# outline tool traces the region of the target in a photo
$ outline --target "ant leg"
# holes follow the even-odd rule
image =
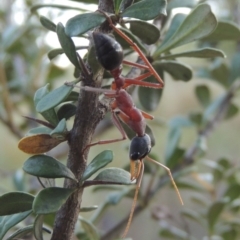
[[[145,119],[153,120],[154,118],[155,117],[147,113],[142,110],[140,110],[142,114]]]
[[[126,138],[127,140],[127,136],[119,120],[116,115],[116,113],[112,111],[112,119],[114,124],[120,132],[122,134],[122,138],[117,139],[105,140],[101,140],[90,144],[85,147],[82,152],[83,153],[89,148],[96,145],[101,145],[106,144],[113,143],[125,140]]]
[[[123,60],[122,63],[127,65],[140,68],[144,69],[149,70],[149,67],[148,66],[137,63],[131,62],[132,61]]]
[[[166,166],[154,160],[147,156],[146,155],[146,159],[162,167],[167,171],[173,185],[180,201],[183,206],[183,201],[179,191],[176,184],[174,180],[170,169]]]
[[[137,184],[135,192],[133,201],[130,213],[128,220],[127,226],[126,227],[122,236],[122,238],[125,238],[129,230],[132,220],[134,211],[136,206],[138,194],[141,184],[144,171],[144,164],[142,160],[140,160],[140,164],[139,169],[140,167],[140,172],[139,176],[137,180]]]
[[[100,12],[105,16],[109,23],[109,24],[117,34],[127,41],[132,48],[138,53],[141,58],[145,63],[148,67],[150,72],[151,72],[161,85],[162,87],[164,86],[164,82],[163,81],[152,66],[148,60],[137,45],[127,36],[120,30],[117,28],[115,26],[112,22],[111,18],[104,12],[100,10],[97,10]]]

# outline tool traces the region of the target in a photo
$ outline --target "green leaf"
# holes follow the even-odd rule
[[[145,133],[148,134],[151,140],[151,146],[154,147],[155,145],[155,141],[156,143],[155,139],[152,129],[148,126],[150,125],[146,125],[146,128]]]
[[[130,24],[130,31],[135,35],[141,39],[144,43],[149,44],[147,45],[153,44],[158,40],[160,36],[160,32],[158,28],[154,25],[150,23],[144,21],[136,20],[130,20],[126,22]]]
[[[6,240],[11,240],[22,239],[22,237],[27,236],[25,235],[29,234],[33,232],[33,225],[30,225],[19,229],[8,237]]]
[[[100,237],[95,226],[90,222],[83,218],[79,216],[79,219],[81,223],[81,225],[85,231],[85,232],[89,238],[89,239],[94,240],[99,240]]]
[[[46,188],[40,191],[35,198],[33,204],[33,210],[35,214],[47,214],[57,212],[62,205],[66,202],[69,197],[75,190],[76,189],[63,188],[53,187],[49,187],[51,188]]]
[[[204,41],[218,41],[216,42],[223,40],[240,40],[240,30],[238,25],[232,22],[228,21],[224,21],[220,20],[219,22],[218,20],[218,24],[215,30],[211,34],[207,36],[202,39]]]
[[[41,126],[39,127],[35,127],[37,128],[30,129],[26,135],[26,136],[30,136],[38,134],[48,134],[53,130],[47,127]]]
[[[58,23],[57,28],[57,33],[59,41],[64,52],[72,64],[77,68],[81,70],[81,69],[78,58],[77,59],[76,49],[73,41],[67,34],[66,36],[64,25],[63,27],[62,23]]]
[[[130,173],[122,169],[118,168],[107,168],[100,172],[94,179],[95,181],[110,182],[120,183],[121,184],[128,185],[132,184],[130,177]]]
[[[175,127],[171,127],[168,134],[167,145],[165,152],[165,161],[167,164],[170,163],[171,158],[172,158],[179,143],[181,135],[181,131],[180,128]]]
[[[192,8],[196,6],[198,2],[197,0],[180,0],[182,1],[176,0],[172,0],[168,3],[167,7],[167,11],[169,11],[175,8],[181,8],[183,7]]]
[[[210,73],[213,79],[214,80],[221,84],[225,87],[228,87],[230,83],[229,84],[228,78],[229,80],[229,70],[223,59],[218,58],[213,61],[210,67]]]
[[[169,38],[170,40],[171,38],[175,33],[178,29],[187,16],[187,14],[179,13],[175,15],[172,20],[168,30],[165,35],[162,41],[161,45],[163,45],[168,42]],[[154,55],[155,57],[157,53],[154,53]]]
[[[63,177],[71,179],[75,181],[77,181],[74,174],[73,175],[72,171],[63,164],[57,160],[50,156],[44,155],[33,155],[35,156],[31,156],[27,161],[26,160],[23,166],[23,170],[29,174],[33,175],[34,176],[46,178],[63,178]]]
[[[229,119],[235,116],[239,111],[238,107],[234,104],[231,103],[226,114],[225,119]]]
[[[180,240],[184,240],[188,239],[189,235],[190,234],[178,228],[171,225],[168,225],[164,224],[166,225],[161,224],[160,227],[161,231],[160,229],[159,235],[165,239],[171,239],[176,240],[176,239]]]
[[[180,63],[176,61],[172,61],[168,60],[170,61],[155,61],[154,64],[155,68],[162,68],[162,70],[168,72],[175,80],[179,80],[188,81],[192,78],[192,71],[191,67],[186,64]]]
[[[93,211],[99,208],[97,207],[99,206],[93,205],[95,206],[86,207],[82,207],[80,208],[80,212],[88,212]]]
[[[62,119],[58,124],[54,130],[51,130],[53,131],[49,134],[54,138],[55,138],[59,140],[65,140],[66,138],[67,132],[66,119]]]
[[[90,177],[96,172],[100,169],[104,167],[108,164],[113,160],[113,155],[112,151],[108,150],[105,150],[96,156],[87,167],[82,177],[82,181],[84,181]]]
[[[47,18],[43,16],[40,16],[40,21],[43,26],[47,29],[51,31],[56,32],[56,24],[55,24]]]
[[[58,118],[54,109],[50,109],[46,111],[41,113],[42,116],[48,121],[55,126],[58,124]],[[36,107],[40,100],[49,93],[48,86],[49,88],[49,84],[46,84],[45,86],[39,89],[35,92],[34,99],[34,103],[35,107]]]
[[[173,168],[182,162],[182,159],[184,155],[185,151],[185,149],[182,149],[177,147],[168,159],[166,159],[166,165],[171,169]]]
[[[202,122],[203,117],[201,113],[195,112],[193,112],[189,114],[189,117],[190,121],[198,127],[200,127]]]
[[[0,207],[1,205],[0,212],[0,216],[2,216],[14,214],[28,211],[32,209],[32,205],[34,198],[34,196],[23,192],[10,192],[0,196]]]
[[[79,92],[72,91],[67,97],[64,101],[67,102],[67,101],[71,101],[76,102],[77,101],[79,96]]]
[[[225,95],[223,95],[219,97],[212,102],[207,108],[204,113],[203,117],[203,121],[206,122],[210,121],[214,116],[216,112],[222,103],[222,102],[225,98]]]
[[[142,106],[148,111],[154,111],[158,107],[163,91],[162,89],[156,89],[144,87],[139,87],[138,90],[138,94],[139,100]],[[158,83],[158,82],[152,75],[145,80],[143,81],[154,83]],[[159,67],[154,64],[153,65],[154,68]],[[162,73],[161,75],[163,75]],[[158,72],[159,74],[159,71]]]
[[[211,207],[209,209],[207,215],[208,225],[208,229],[209,227],[210,232],[212,232],[217,221],[224,208],[226,204],[226,202],[224,201],[219,201],[214,203],[213,203]]]
[[[34,236],[36,239],[37,240],[43,240],[43,228],[42,230],[43,225],[43,221],[44,215],[37,215],[34,222],[34,226],[33,233],[34,231]]]
[[[233,56],[231,62],[230,68],[230,72],[229,81],[231,85],[239,76],[240,78],[240,70],[239,66],[240,58],[240,53],[238,50]]]
[[[39,113],[42,113],[46,111],[55,107],[65,100],[71,92],[73,88],[73,86],[62,85],[61,87],[55,89],[49,93],[44,96],[37,104],[36,109]]]
[[[215,16],[211,11],[211,7],[207,4],[200,4],[187,16],[180,26],[170,38],[164,44],[160,45],[155,54],[153,55],[158,55],[163,52],[167,52],[166,51],[188,43],[204,37],[208,35],[212,32],[213,32],[217,25],[217,21]]]
[[[143,53],[146,53],[146,48],[139,39],[140,38],[138,38],[129,30],[125,28],[120,28],[121,31],[128,37],[140,48]],[[130,47],[129,43],[118,34],[115,32],[113,33],[116,40],[122,47],[124,49],[129,49]]]
[[[27,226],[18,230],[11,235],[11,236],[6,239],[7,240],[12,240],[21,239],[28,234],[33,232],[33,230],[34,226],[32,225],[28,225],[30,226]],[[52,232],[48,229],[44,227],[43,226],[43,230],[48,233],[50,233]]]
[[[103,15],[98,12],[94,12],[92,13],[87,13],[74,16],[76,17],[71,18],[67,21],[65,31],[67,35],[71,37],[76,36],[78,36],[98,26],[103,23],[106,19],[104,15]]]
[[[158,59],[169,59],[181,57],[186,57],[203,58],[210,58],[221,57],[225,58],[226,57],[223,51],[213,48],[203,48],[201,49],[194,50],[178,53],[174,54],[170,54],[159,57]]]
[[[160,15],[160,14],[165,15],[166,15],[166,4],[167,6],[166,0],[143,0],[141,1],[136,3],[125,9],[122,14],[122,17],[126,17],[135,18],[143,20],[150,20]]]
[[[113,1],[114,5],[114,11],[117,15],[120,11],[120,7],[122,0],[115,0]]]
[[[191,221],[194,221],[198,223],[202,224],[202,223],[204,220],[202,216],[195,210],[188,209],[184,209],[182,210],[181,211],[181,215],[187,218]]]
[[[211,99],[209,88],[205,85],[198,85],[195,89],[195,93],[197,97],[199,102],[201,103],[203,107],[207,107],[210,103]]]
[[[224,197],[229,197],[230,201],[232,201],[238,198],[239,198],[240,194],[240,185],[238,184],[231,184],[233,185],[229,185],[229,186],[225,192],[224,195]]]
[[[30,211],[27,211],[19,213],[6,216],[4,216],[0,217],[0,224],[1,228],[0,229],[0,239],[3,239],[4,236],[7,232],[9,230],[20,222],[28,216],[32,211],[33,210],[28,210]]]
[[[67,120],[69,119],[76,114],[77,107],[73,104],[68,103],[63,105],[58,109],[57,113],[57,117],[58,115],[59,120],[65,119]]]
[[[122,12],[127,8],[133,4],[134,0],[122,0],[121,3],[120,7],[119,8],[120,12]]]

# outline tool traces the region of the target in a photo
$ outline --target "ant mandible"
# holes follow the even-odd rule
[[[112,29],[129,43],[132,48],[137,52],[142,60],[147,65],[138,64],[123,60],[123,51],[120,44],[108,35],[98,32],[94,32],[92,33],[97,59],[104,68],[110,72],[114,79],[110,90],[98,89],[86,86],[81,88],[87,91],[102,92],[106,97],[115,99],[111,105],[112,118],[114,125],[118,128],[122,135],[122,138],[116,139],[98,141],[87,145],[83,152],[90,147],[99,144],[106,144],[121,141],[127,139],[126,134],[119,120],[119,118],[135,132],[136,136],[131,141],[129,152],[131,180],[136,180],[137,184],[128,222],[122,237],[125,237],[129,229],[137,200],[138,192],[140,188],[144,169],[143,159],[146,159],[164,168],[167,172],[176,191],[181,204],[183,204],[181,196],[173,178],[170,169],[164,165],[154,160],[147,156],[151,150],[151,140],[148,134],[145,133],[146,123],[145,118],[150,119],[154,117],[138,109],[134,104],[131,95],[129,95],[125,89],[131,85],[135,85],[153,88],[161,88],[165,85],[162,80],[137,45],[120,30],[114,26],[110,17],[106,13],[102,12],[106,17]],[[138,67],[148,71],[147,72],[133,79],[131,78],[126,78],[121,75],[122,69],[122,64],[127,64],[131,66]],[[159,83],[152,83],[141,81],[152,75],[157,79]]]

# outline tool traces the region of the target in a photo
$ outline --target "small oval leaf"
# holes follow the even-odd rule
[[[33,230],[34,226],[32,225],[28,225],[30,226],[27,226],[18,230],[11,235],[11,236],[6,239],[7,240],[12,240],[21,239],[28,234],[33,232]],[[48,233],[52,233],[51,232],[48,228],[43,227],[43,230]]]
[[[203,106],[203,107],[207,107],[210,103],[211,99],[209,98],[211,98],[209,88],[205,85],[200,85],[196,87],[195,90],[196,95],[199,101]]]
[[[7,232],[9,230],[20,222],[24,219],[31,214],[32,210],[28,210],[30,211],[27,211],[19,213],[6,216],[4,216],[0,217],[0,227],[1,225],[0,232],[0,239],[3,239],[4,236]]]
[[[211,233],[213,229],[218,219],[218,218],[222,212],[226,204],[226,202],[222,201],[217,202],[213,203],[213,204],[209,209],[207,214],[208,222],[208,227]]]
[[[59,41],[64,52],[73,65],[77,68],[81,70],[81,69],[77,56],[76,52],[76,48],[73,41],[69,36],[65,34],[65,29],[62,23],[58,23],[57,28],[57,33]]]
[[[48,121],[55,126],[58,124],[58,118],[54,109],[50,109],[46,111],[41,113],[42,116]],[[43,87],[39,89],[35,92],[34,99],[34,103],[35,107],[36,107],[38,103],[43,97],[49,93],[48,86],[49,88],[49,84],[48,84]]]
[[[168,59],[168,58],[172,59],[181,57],[185,57],[202,58],[210,58],[221,57],[225,58],[226,57],[223,51],[213,48],[203,48],[201,49],[200,49],[189,51],[173,54],[165,55],[158,58],[159,59]]]
[[[84,33],[93,28],[98,26],[103,23],[106,19],[105,16],[104,16],[98,12],[95,12],[91,13],[86,13],[78,15],[74,16],[76,17],[71,18],[67,21],[65,31],[67,35],[71,37],[75,36],[79,36]]]
[[[54,130],[52,130],[51,134],[50,132],[51,137],[55,138],[59,140],[63,140],[66,139],[67,133],[68,133],[66,124],[66,120],[65,118],[61,120],[58,124]]]
[[[216,42],[223,40],[240,40],[240,29],[238,25],[233,22],[228,21],[224,21],[220,20],[219,22],[218,20],[218,24],[215,30],[211,34],[201,40],[206,41],[218,41]]]
[[[33,175],[34,176],[46,178],[63,178],[63,177],[71,179],[75,181],[77,181],[72,171],[63,164],[57,160],[50,156],[44,155],[35,155],[31,157],[26,161],[25,162],[23,166],[23,170],[29,174]]]
[[[50,135],[46,134],[38,134],[40,135],[35,135],[22,138],[19,142],[18,144],[18,148],[22,151],[29,154],[39,154],[44,153],[49,151],[58,145],[63,141],[51,137]]]
[[[36,239],[37,240],[43,240],[43,228],[42,230],[43,224],[43,220],[44,216],[42,215],[37,215],[34,222],[33,232]]]
[[[32,209],[32,205],[34,198],[34,196],[23,192],[10,192],[0,196],[0,207],[1,205],[0,212],[0,216],[10,215],[12,214],[19,213],[31,210]]]
[[[51,31],[56,32],[56,24],[55,24],[47,18],[43,16],[40,16],[40,21],[43,26],[47,29]]]
[[[144,21],[136,20],[130,20],[126,22],[129,23],[130,23],[130,31],[135,35],[140,38],[143,42],[150,45],[150,44],[154,44],[159,38],[160,36],[160,32],[158,28],[154,25],[150,23]]]
[[[189,81],[192,77],[192,71],[191,67],[186,64],[180,63],[176,61],[172,61],[168,60],[170,61],[155,61],[154,64],[156,67],[157,68],[162,68],[162,70],[167,72],[174,78],[172,79],[178,80]]]
[[[36,110],[40,113],[42,113],[46,111],[55,107],[65,100],[70,94],[73,88],[73,86],[62,85],[61,87],[55,89],[42,97],[40,101],[37,103]]]
[[[165,52],[170,49],[174,48],[196,40],[204,37],[208,35],[215,30],[215,29],[217,25],[217,21],[215,16],[212,12],[210,6],[207,4],[199,4],[184,20],[180,26],[164,44],[161,44],[155,53],[155,55],[159,55],[160,53]]]
[[[107,168],[99,173],[96,178],[94,178],[95,181],[110,182],[114,182],[126,185],[128,185],[132,184],[131,178],[130,177],[130,173],[122,169],[118,168]]]
[[[77,107],[73,104],[68,103],[63,105],[62,105],[57,112],[57,117],[58,115],[59,120],[61,120],[65,118],[67,120],[76,114]]]
[[[141,1],[136,3],[125,9],[122,14],[122,17],[126,17],[135,18],[143,20],[150,20],[160,15],[160,14],[165,15],[166,15],[166,4],[167,6],[166,0],[143,0]]]
[[[82,207],[80,208],[80,212],[88,212],[93,211],[99,208],[98,207],[97,205],[93,205],[95,206],[86,207]]]
[[[51,188],[46,188],[40,191],[36,197],[35,198],[33,204],[33,209],[34,213],[39,214],[46,214],[53,213],[59,210],[60,207],[65,203],[69,196],[73,193],[75,189],[63,188],[53,187],[49,187]]]
[[[95,226],[90,222],[86,220],[79,216],[79,219],[83,228],[85,231],[85,232],[89,238],[89,239],[94,240],[99,240],[99,236],[100,237]]]
[[[30,129],[26,135],[26,136],[30,136],[40,134],[47,134],[49,135],[52,130],[52,129],[49,128],[44,126],[39,126],[41,127],[35,127],[37,128]]]
[[[82,180],[83,181],[84,181],[90,177],[96,172],[100,169],[104,167],[108,164],[113,160],[113,155],[112,151],[108,150],[105,150],[96,156],[87,167],[83,175]]]

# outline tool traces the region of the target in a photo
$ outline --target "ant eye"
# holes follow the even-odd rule
[[[98,60],[101,64],[106,70],[111,71],[117,68],[122,64],[123,58],[123,51],[121,46],[116,40],[105,34],[98,32],[93,32],[93,38],[95,46],[96,52],[96,53]]]
[[[144,158],[151,150],[151,142],[150,138],[146,133],[145,135],[141,137],[137,136],[133,138],[131,142],[129,155],[131,160],[140,160]]]

